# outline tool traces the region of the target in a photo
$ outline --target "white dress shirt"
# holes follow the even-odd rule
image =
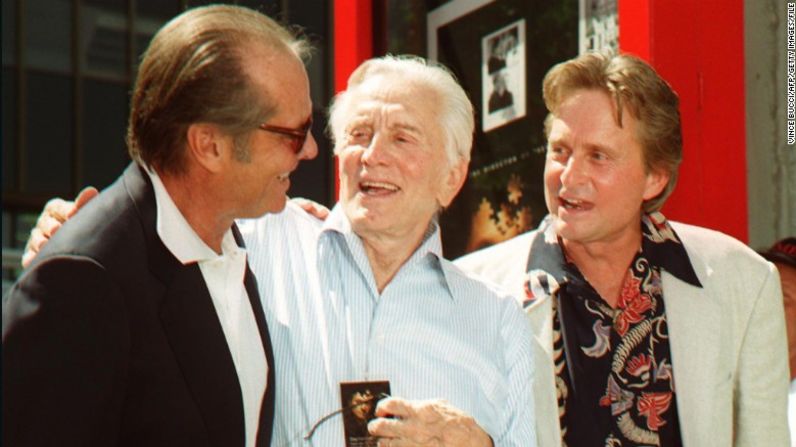
[[[197,262],[208,289],[227,342],[236,370],[242,393],[247,447],[254,447],[256,442],[261,406],[266,386],[268,368],[259,332],[247,292],[243,284],[247,257],[246,250],[236,244],[231,229],[226,232],[222,241],[222,254],[218,255],[197,235],[176,206],[156,173],[147,170],[153,185],[157,211],[156,229],[158,235],[172,254],[183,264]]]
[[[530,345],[530,326],[513,298],[500,294],[460,271],[442,257],[438,225],[433,225],[421,247],[413,254],[382,293],[378,293],[360,241],[338,206],[323,225],[289,202],[285,212],[238,223],[249,250],[251,269],[256,273],[274,347],[278,387],[273,446],[345,446],[341,414],[324,421],[310,439],[303,439],[315,423],[342,406],[339,382],[355,380],[389,380],[393,396],[411,399],[443,398],[472,415],[498,446],[534,446],[535,440],[531,386],[533,374]]]

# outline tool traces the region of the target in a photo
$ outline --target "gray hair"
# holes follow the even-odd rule
[[[335,153],[339,150],[339,144],[344,140],[345,120],[352,105],[352,97],[351,93],[373,76],[384,75],[394,75],[403,81],[418,84],[428,88],[437,94],[441,107],[439,123],[443,131],[444,145],[449,163],[453,164],[458,161],[469,162],[473,139],[474,126],[473,107],[467,95],[450,71],[443,66],[416,56],[398,56],[388,55],[383,57],[371,59],[360,65],[351,75],[348,80],[347,89],[336,96],[330,108],[330,128],[335,144]]]

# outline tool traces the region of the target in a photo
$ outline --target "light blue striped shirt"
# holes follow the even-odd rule
[[[393,396],[411,399],[445,399],[469,414],[493,437],[496,446],[534,446],[535,438],[531,385],[533,370],[528,322],[515,300],[470,277],[442,257],[438,225],[432,224],[420,248],[411,256],[380,295],[359,237],[354,234],[340,207],[336,207],[323,225],[290,204],[285,212],[240,224],[250,254],[249,259],[259,284],[274,347],[277,405],[273,446],[302,445],[302,437],[317,420],[340,407],[339,385],[340,381],[389,380]],[[343,446],[342,416],[336,416],[321,425],[307,445]]]

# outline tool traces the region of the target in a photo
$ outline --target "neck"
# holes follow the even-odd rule
[[[217,205],[225,202],[214,198],[212,182],[194,172],[190,172],[178,175],[165,174],[157,172],[166,190],[180,212],[202,241],[218,254],[222,252],[221,245],[223,237],[233,224],[234,218],[226,215]]]
[[[641,233],[639,229],[622,236],[616,240],[608,242],[590,242],[586,243],[574,242],[564,239],[563,244],[567,256],[578,268],[589,283],[610,306],[615,307],[618,301],[623,283],[629,267],[641,245]]]
[[[361,237],[377,286],[378,292],[381,293],[392,280],[399,270],[420,245],[428,225],[419,226],[412,231],[402,235],[368,234],[357,234]]]

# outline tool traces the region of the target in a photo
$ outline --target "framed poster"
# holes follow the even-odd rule
[[[581,54],[591,50],[611,50],[615,52],[619,50],[618,41],[618,36],[619,32],[618,23],[618,19],[617,0],[579,0],[579,50]]]
[[[525,80],[525,19],[520,20],[483,37],[481,42],[482,60],[482,109],[480,114],[482,118],[482,130],[486,132],[525,116],[526,85]]]
[[[468,178],[460,194],[440,218],[445,256],[452,259],[474,250],[508,239],[535,227],[546,214],[542,180],[545,152],[543,123],[547,113],[542,100],[541,89],[543,76],[554,64],[578,55],[578,18],[579,0],[550,1],[546,0],[451,0],[427,14],[427,38],[429,59],[436,60],[452,70],[472,101],[475,110],[476,128]]]

